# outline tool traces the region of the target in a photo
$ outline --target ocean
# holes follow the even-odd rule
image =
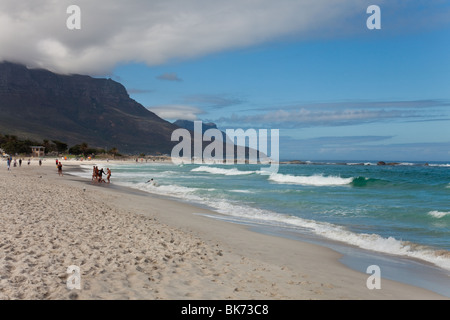
[[[260,165],[243,164],[237,165],[226,165],[154,163],[144,162],[111,165],[113,183],[205,206],[217,213],[213,218],[244,224],[257,231],[325,245],[344,254],[342,262],[355,269],[365,272],[368,265],[381,265],[382,276],[427,288],[450,297],[450,163],[427,163],[405,162],[394,165],[378,165],[372,162],[340,161],[310,161],[305,164],[281,164],[277,173],[266,174]],[[81,165],[84,170],[80,175],[90,179],[94,163]],[[147,183],[153,177],[155,184]]]

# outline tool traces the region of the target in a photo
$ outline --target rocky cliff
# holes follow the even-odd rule
[[[21,65],[5,62],[0,64],[0,133],[16,135],[20,137],[29,138],[40,140],[44,139],[64,141],[70,145],[86,142],[92,147],[108,148],[117,147],[121,153],[170,153],[174,143],[170,141],[171,133],[178,127],[160,118],[137,102],[130,98],[124,86],[110,79],[100,79],[82,75],[59,75],[46,70],[29,69]]]

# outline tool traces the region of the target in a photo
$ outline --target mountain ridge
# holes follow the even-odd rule
[[[4,61],[0,65],[0,133],[14,134],[20,137],[38,139],[54,139],[66,142],[70,145],[86,142],[90,145],[101,148],[108,148],[117,147],[121,152],[130,154],[147,153],[169,153],[175,144],[170,140],[172,132],[179,127],[160,118],[130,97],[123,85],[111,79],[95,78],[84,75],[66,75],[56,74],[44,69],[29,69],[22,65]]]

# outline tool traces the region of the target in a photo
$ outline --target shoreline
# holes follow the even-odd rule
[[[323,246],[256,232],[244,226],[205,217],[198,214],[216,214],[212,211],[190,204],[170,200],[141,191],[115,185],[91,185],[89,180],[68,174],[59,178],[53,163],[45,161],[43,167],[13,168],[12,172],[1,171],[2,183],[16,183],[23,188],[37,182],[41,192],[57,190],[67,201],[72,200],[71,205],[60,210],[61,219],[75,219],[86,242],[77,243],[83,249],[78,257],[72,256],[74,260],[80,261],[82,271],[89,267],[82,276],[86,285],[75,295],[79,299],[289,299],[448,299],[443,296],[427,290],[382,278],[382,288],[378,290],[368,290],[365,283],[370,275],[352,270],[339,261],[343,255]],[[74,293],[66,288],[64,273],[70,262],[66,258],[63,265],[54,264],[55,270],[48,271],[48,262],[58,258],[47,257],[38,263],[25,266],[23,270],[32,269],[39,273],[54,274],[57,281],[42,299],[64,299],[73,298]],[[10,278],[17,275],[11,267],[19,268],[10,263],[7,252],[0,257],[0,269],[5,268],[11,276],[1,280],[1,284],[11,288]],[[41,208],[46,221],[52,223],[56,201],[49,195],[42,198],[51,210]],[[66,254],[71,241],[60,239],[60,244],[53,242],[52,246]],[[118,233],[116,238],[98,228],[101,224],[104,228],[108,225]],[[123,236],[139,240],[139,246],[129,242]],[[66,211],[78,210],[83,213],[83,218]],[[31,258],[27,254],[19,255],[22,263]],[[13,288],[6,297],[18,299]],[[7,243],[15,243],[14,237],[8,234]],[[34,297],[32,292],[22,293],[23,297]],[[93,215],[97,218],[94,225],[88,218]],[[79,165],[67,162],[66,168]],[[0,220],[11,222],[9,215]],[[4,225],[1,232],[8,230],[8,226]],[[48,223],[40,226],[47,229]],[[51,233],[57,237],[60,233]],[[28,200],[36,199],[35,195]]]
[[[286,238],[298,241],[311,243],[329,248],[343,255],[339,261],[353,270],[366,273],[367,267],[371,265],[378,265],[383,269],[382,276],[384,278],[396,281],[426,289],[450,298],[450,289],[449,285],[450,277],[448,270],[432,263],[432,262],[415,257],[400,255],[393,253],[381,252],[363,248],[344,242],[337,240],[333,240],[320,235],[310,233],[306,230],[290,229],[290,227],[267,225],[263,222],[259,223],[249,220],[244,220],[220,213],[214,208],[204,204],[191,201],[173,196],[156,193],[152,193],[152,191],[142,191],[146,194],[181,203],[184,203],[211,210],[211,214],[204,214],[206,217],[236,224],[243,225],[248,229],[252,231],[274,236]],[[130,186],[132,190],[143,192]],[[100,167],[106,163],[99,162]]]
[[[245,222],[220,213],[204,204],[193,202],[172,196],[157,194],[137,189],[131,187],[119,186],[125,189],[130,189],[164,199],[190,205],[212,211],[210,214],[199,214],[209,218],[245,226],[250,231],[298,241],[305,242],[325,247],[341,254],[340,262],[353,270],[365,273],[367,267],[374,264],[382,266],[384,278],[429,290],[445,297],[450,298],[450,289],[446,283],[448,283],[450,275],[448,271],[430,262],[417,258],[364,249],[347,243],[329,239],[315,234],[306,234],[293,229],[290,233],[285,227],[277,227],[275,231],[273,226],[256,224],[250,221]],[[133,164],[134,160],[129,163]]]

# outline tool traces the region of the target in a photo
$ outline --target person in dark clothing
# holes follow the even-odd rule
[[[98,173],[98,182],[105,182],[105,181],[102,177],[105,172],[104,172],[103,168],[99,170]]]
[[[62,168],[62,164],[63,163],[59,162],[57,168],[58,168],[58,172],[59,176],[63,176]]]

